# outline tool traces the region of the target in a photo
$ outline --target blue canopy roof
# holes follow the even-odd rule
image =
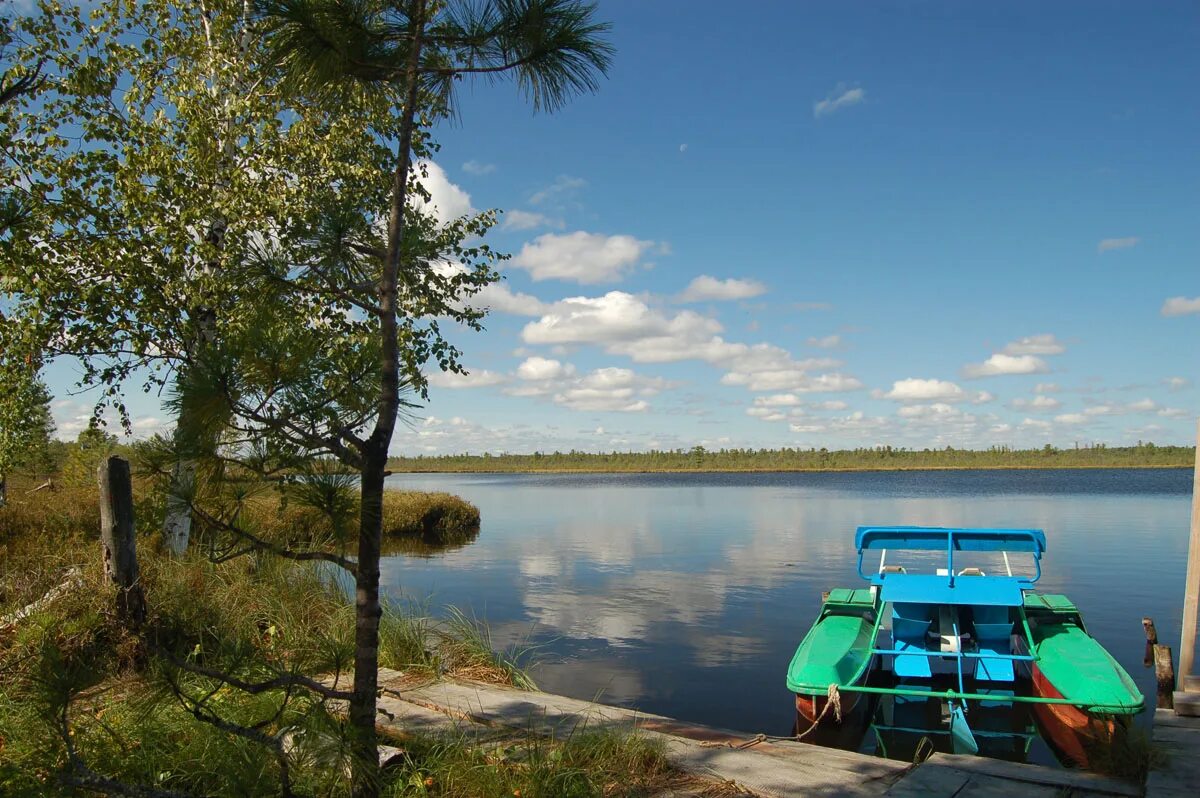
[[[1042,529],[964,528],[951,528],[908,526],[859,526],[856,535],[856,547],[860,553],[867,550],[891,549],[896,550],[942,550],[1030,552],[1038,559],[1046,548],[1046,538]]]

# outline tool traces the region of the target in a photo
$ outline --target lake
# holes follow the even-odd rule
[[[534,678],[542,690],[752,733],[790,734],[795,710],[784,680],[789,659],[818,612],[821,592],[837,586],[858,586],[853,532],[861,524],[1044,528],[1048,541],[1039,590],[1066,593],[1081,609],[1090,632],[1129,670],[1153,707],[1154,671],[1143,667],[1143,615],[1154,618],[1163,642],[1177,650],[1186,562],[1192,476],[1191,469],[1141,470],[1076,470],[719,474],[498,474],[394,475],[389,487],[453,492],[478,505],[483,517],[480,537],[469,546],[429,558],[388,557],[382,567],[387,594],[426,602],[433,613],[452,603],[488,621],[497,647],[522,642],[538,645]],[[1031,762],[1053,763],[1049,750],[1038,740],[1028,754]]]

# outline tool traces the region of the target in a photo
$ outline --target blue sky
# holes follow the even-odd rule
[[[395,453],[747,446],[963,446],[1192,441],[1198,409],[1200,303],[1200,112],[1195,89],[1200,73],[1200,7],[1185,2],[762,3],[737,6],[684,0],[601,3],[600,16],[613,22],[614,68],[598,94],[579,98],[555,115],[534,115],[508,84],[478,84],[462,93],[461,122],[436,131],[442,146],[428,184],[442,216],[492,207],[507,211],[488,241],[511,255],[503,282],[482,297],[493,309],[485,333],[456,333],[470,378],[434,376],[428,404],[395,439]],[[50,371],[61,435],[76,433],[87,397],[65,397],[72,369],[65,363]],[[141,432],[160,427],[166,417],[151,397],[131,402]]]

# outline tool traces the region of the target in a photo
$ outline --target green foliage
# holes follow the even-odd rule
[[[26,364],[12,362],[11,354],[0,352],[0,480],[16,468],[23,468],[32,472],[46,474],[54,468],[51,443],[54,426],[49,407],[51,398],[45,385]],[[7,336],[0,332],[0,346],[5,346]],[[0,324],[5,320],[0,312]]]
[[[734,448],[631,452],[591,453],[578,451],[525,454],[468,454],[393,458],[388,462],[391,470],[406,472],[581,472],[832,471],[928,469],[1190,467],[1195,461],[1195,447],[1141,444],[1131,447],[1090,446],[1072,449],[1057,449],[1047,444],[1045,448],[1024,450],[996,447],[986,450],[952,449],[900,449],[885,447],[831,451],[824,449],[744,449]]]

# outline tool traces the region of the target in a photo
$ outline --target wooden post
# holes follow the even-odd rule
[[[1174,709],[1173,695],[1174,691],[1175,677],[1172,662],[1172,653],[1169,646],[1157,644],[1153,646],[1153,653],[1156,681],[1156,707],[1162,709]]]
[[[1153,647],[1158,644],[1158,640],[1156,628],[1153,621],[1150,617],[1143,617],[1142,621],[1146,637],[1146,644],[1144,656],[1144,667],[1148,668],[1154,665],[1154,656]]]
[[[1189,676],[1192,676],[1196,641],[1198,606],[1200,606],[1200,421],[1197,423],[1197,439],[1196,462],[1194,474],[1188,559],[1185,586],[1182,633],[1179,653],[1178,688],[1185,691],[1188,687]]]
[[[103,550],[105,574],[118,589],[117,609],[119,617],[132,626],[140,625],[145,618],[145,605],[138,569],[131,475],[129,462],[113,455],[102,461],[97,471],[100,493],[101,540]]]

